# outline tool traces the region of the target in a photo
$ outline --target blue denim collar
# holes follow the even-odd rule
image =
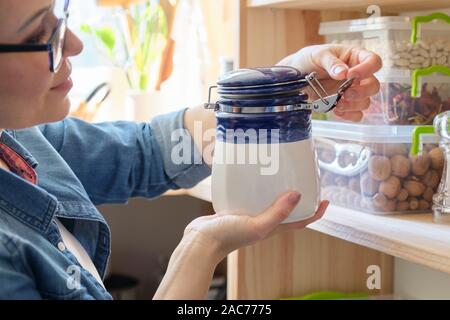
[[[15,138],[15,132],[10,130],[5,130],[1,133],[0,138],[0,142],[6,145],[12,149],[22,157],[23,157],[26,162],[31,166],[35,169],[39,164],[35,158],[31,155],[29,151],[24,148]]]
[[[0,210],[4,211],[32,228],[42,233],[47,232],[57,208],[57,202],[56,198],[43,189],[21,178],[15,174],[2,169],[0,169]],[[8,146],[24,159],[29,164],[34,168],[38,167],[38,162],[14,137],[14,131],[4,130],[0,137],[0,142]]]

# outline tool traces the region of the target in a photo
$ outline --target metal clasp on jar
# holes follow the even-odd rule
[[[325,113],[331,111],[336,106],[346,90],[351,87],[354,80],[353,78],[349,79],[342,83],[335,94],[329,95],[325,89],[317,78],[317,73],[314,72],[307,75],[304,80],[319,98],[315,101],[292,105],[282,106],[271,106],[251,107],[229,106],[223,106],[216,102],[215,103],[211,103],[212,90],[218,88],[218,86],[212,86],[209,88],[208,103],[204,104],[205,109],[211,109],[215,111],[221,111],[233,113],[257,113],[280,112],[303,110],[309,110],[320,113]]]

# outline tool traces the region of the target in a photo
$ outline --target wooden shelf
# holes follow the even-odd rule
[[[313,230],[394,256],[448,273],[450,273],[450,225],[444,224],[435,224],[431,214],[381,215],[372,215],[331,205],[324,218],[308,227]],[[209,177],[193,189],[180,191],[171,194],[186,194],[207,201],[211,201],[211,181]]]
[[[379,0],[375,1],[371,0],[338,0],[334,1],[324,0],[247,0],[247,7],[253,8],[258,7],[287,8],[292,8],[304,10],[325,10],[354,11],[365,11],[368,6],[374,4],[379,6],[384,11],[394,12],[427,10],[443,8],[450,8],[450,0],[431,0],[427,1],[419,0]]]
[[[326,215],[323,219],[309,226],[311,229],[376,250],[413,262],[421,264],[450,274],[450,225],[434,224],[431,213],[423,214],[388,215],[382,216],[372,215],[335,206],[331,206]]]

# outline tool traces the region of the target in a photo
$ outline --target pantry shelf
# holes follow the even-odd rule
[[[419,214],[389,215],[372,215],[336,206],[330,206],[324,218],[309,226],[310,229],[400,258],[445,272],[450,274],[450,225],[434,223],[431,213]],[[168,195],[183,194],[211,202],[211,181],[209,177],[192,189],[168,193]]]
[[[371,0],[340,0],[336,1],[322,0],[247,0],[247,7],[253,8],[258,7],[287,8],[306,10],[323,10],[325,7],[328,10],[351,11],[357,11],[364,10],[369,6],[375,3]],[[418,0],[378,0],[375,4],[383,8],[383,10],[388,10],[391,12],[396,12],[405,11],[406,7],[409,11],[424,10],[444,8],[450,7],[450,1],[446,0],[432,0],[428,1]]]

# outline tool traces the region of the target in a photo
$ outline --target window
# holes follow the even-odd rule
[[[86,24],[92,25],[108,23],[107,19],[112,17],[118,9],[98,7],[95,0],[86,0],[82,1],[74,1],[71,9],[70,28],[80,37],[84,44],[84,52],[79,56],[71,59],[74,67],[73,78],[75,86],[71,94],[73,109],[77,107],[100,82],[110,81],[114,90],[99,115],[94,121],[111,120],[134,120],[125,112],[125,106],[129,89],[126,78],[119,68],[115,68],[111,61],[99,51],[92,36],[85,33],[80,30],[81,25]],[[210,84],[206,79],[207,69],[210,65],[206,31],[203,21],[203,15],[199,0],[182,0],[179,5],[177,16],[172,37],[176,42],[174,58],[174,69],[171,77],[163,86],[161,92],[167,97],[163,111],[167,112],[205,102],[207,89]]]

